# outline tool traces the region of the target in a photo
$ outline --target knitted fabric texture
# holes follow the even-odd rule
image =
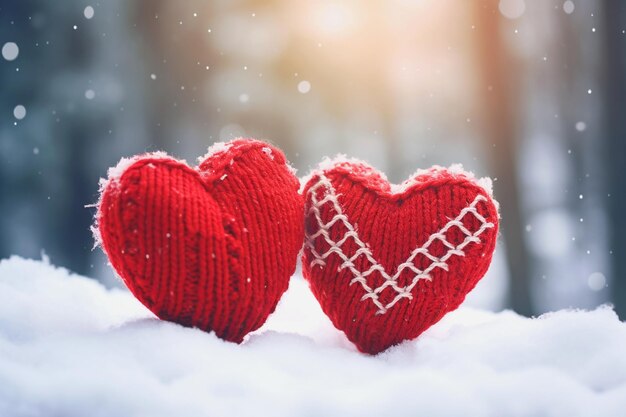
[[[159,318],[214,332],[223,339],[240,343],[246,334],[260,327],[274,310],[294,271],[298,253],[303,241],[302,198],[298,192],[299,182],[290,169],[283,154],[268,144],[253,140],[239,139],[225,145],[217,144],[195,169],[162,153],[144,155],[123,161],[109,172],[109,179],[103,183],[96,224],[104,249],[111,263],[132,293]]]
[[[326,161],[324,167],[313,173],[304,186],[305,206],[305,242],[303,254],[303,272],[322,308],[334,324],[363,352],[375,354],[404,340],[413,339],[461,304],[467,294],[486,273],[494,251],[498,227],[497,204],[484,184],[458,168],[448,169],[437,167],[418,173],[395,190],[383,176],[359,160]]]

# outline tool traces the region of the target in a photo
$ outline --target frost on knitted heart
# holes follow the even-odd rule
[[[109,179],[103,182],[95,229],[100,233],[103,247],[112,265],[134,295],[160,318],[210,331],[227,340],[240,342],[246,334],[261,326],[287,288],[289,278],[293,272],[303,236],[302,213],[303,202],[298,190],[299,182],[289,169],[284,154],[264,142],[238,139],[216,149],[205,157],[195,169],[162,153],[142,155],[122,162],[121,167],[110,171]],[[271,159],[263,149],[271,149]]]
[[[382,175],[361,162],[342,159],[330,163],[325,161],[323,168],[312,175],[305,185],[306,232],[303,262],[304,272],[324,310],[336,326],[341,330],[363,351],[375,353],[403,340],[415,337],[449,311],[455,309],[486,271],[494,248],[498,217],[496,206],[488,190],[472,177],[456,168],[446,169],[438,167],[418,173],[400,186],[392,187]]]

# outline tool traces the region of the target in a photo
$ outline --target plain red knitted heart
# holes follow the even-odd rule
[[[299,182],[290,169],[282,152],[263,142],[239,139],[224,145],[214,146],[195,169],[164,154],[149,154],[123,161],[108,173],[110,178],[103,184],[97,216],[97,226],[103,247],[116,271],[134,295],[155,314],[162,319],[214,332],[223,339],[240,343],[246,334],[260,327],[274,310],[294,271],[303,236],[303,198],[298,192]]]
[[[467,294],[486,273],[495,247],[498,224],[497,206],[487,189],[471,175],[456,169],[433,168],[419,173],[395,189],[374,169],[359,161],[338,160],[328,162],[307,181],[304,188],[306,221],[303,260],[303,272],[322,308],[334,324],[363,352],[375,354],[406,339],[413,339],[461,304]]]

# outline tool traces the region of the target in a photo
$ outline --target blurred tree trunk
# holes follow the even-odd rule
[[[165,150],[176,153],[179,157],[185,147],[198,150],[202,154],[217,138],[209,140],[209,131],[219,132],[218,128],[211,125],[212,115],[206,110],[211,108],[203,94],[205,82],[208,77],[206,67],[214,62],[214,53],[205,40],[207,21],[202,18],[186,22],[185,28],[178,24],[194,10],[202,10],[208,15],[213,16],[210,3],[195,2],[175,4],[164,0],[141,0],[136,2],[130,14],[137,21],[142,47],[142,59],[147,70],[143,80],[146,99],[148,131],[153,150]],[[186,132],[195,128],[207,136],[185,136]],[[154,74],[156,81],[150,78],[149,74]]]
[[[56,203],[59,219],[50,226],[47,246],[53,256],[56,250],[58,253],[54,258],[62,265],[68,266],[71,270],[83,275],[88,275],[90,271],[90,257],[85,255],[93,245],[90,229],[92,222],[92,213],[83,206],[94,202],[94,188],[97,181],[88,161],[92,160],[92,149],[102,133],[93,131],[94,126],[92,117],[97,117],[88,102],[83,104],[84,97],[78,96],[73,103],[77,108],[73,113],[67,116],[64,123],[57,128],[55,136],[64,139],[63,151],[65,159],[62,163],[62,173],[66,187],[64,198]],[[69,30],[63,34],[67,47],[67,56],[60,62],[79,75],[72,82],[82,86],[82,78],[91,73],[97,49],[91,47],[94,43],[93,28],[84,28],[82,36],[72,36]],[[59,71],[66,71],[64,67],[59,67]]]
[[[477,21],[476,27],[478,52],[477,57],[483,79],[481,83],[483,114],[486,149],[491,150],[490,163],[497,179],[494,184],[496,196],[501,206],[501,229],[505,238],[508,269],[511,279],[509,290],[509,305],[517,312],[524,315],[531,315],[534,311],[530,296],[529,257],[523,235],[524,225],[517,174],[518,121],[514,87],[518,84],[515,76],[517,68],[504,43],[500,28],[501,18],[497,0],[490,0],[483,2],[474,2],[474,8]]]
[[[91,125],[83,121],[93,110],[81,92],[88,88],[87,77],[94,54],[99,50],[91,47],[94,42],[93,27],[82,24],[79,32],[72,28],[74,16],[66,10],[79,10],[79,1],[69,1],[60,8],[49,2],[35,0],[26,2],[9,2],[0,6],[0,39],[14,40],[20,47],[18,60],[8,65],[3,61],[0,73],[0,85],[2,114],[11,114],[12,107],[19,103],[27,107],[28,115],[11,130],[12,142],[20,143],[24,150],[32,148],[32,152],[16,152],[9,147],[0,148],[1,163],[12,170],[11,178],[0,179],[1,200],[0,209],[13,214],[1,223],[2,231],[0,257],[12,254],[36,258],[43,249],[55,262],[81,274],[88,274],[90,267],[88,253],[93,243],[89,227],[92,222],[91,213],[83,206],[94,201],[94,191],[98,175],[93,173],[92,156],[98,133],[91,130]],[[19,245],[22,233],[26,235],[27,245]],[[38,47],[45,39],[50,48]]]
[[[605,134],[608,152],[607,158],[609,189],[608,203],[611,229],[611,255],[613,276],[612,285],[612,297],[615,308],[622,320],[626,318],[626,166],[626,38],[622,32],[626,26],[626,3],[611,0],[605,0],[604,5],[605,29],[605,53],[604,80],[605,104],[604,108],[606,129]]]
[[[137,21],[142,41],[142,57],[146,64],[146,68],[159,79],[157,88],[150,84],[147,75],[143,82],[146,86],[146,93],[149,98],[146,101],[146,106],[149,140],[152,150],[158,150],[167,149],[169,144],[175,139],[175,130],[172,124],[172,115],[177,109],[172,106],[176,92],[176,84],[180,89],[180,83],[172,73],[173,69],[167,65],[167,60],[173,51],[170,44],[172,36],[167,29],[167,20],[163,21],[168,16],[165,9],[165,3],[161,0],[143,0],[135,3],[134,8],[130,14]]]

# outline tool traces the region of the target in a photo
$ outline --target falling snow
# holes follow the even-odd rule
[[[87,19],[92,19],[94,16],[94,8],[91,6],[86,6],[84,10],[84,17]]]
[[[521,17],[524,13],[526,9],[526,5],[524,0],[500,0],[499,5],[499,9],[502,15],[509,19],[516,19]]]
[[[2,50],[2,55],[4,59],[8,61],[12,61],[16,59],[18,57],[19,53],[19,48],[17,44],[13,42],[8,42],[3,45]]]
[[[20,120],[24,119],[26,115],[26,108],[22,105],[18,105],[14,107],[13,114],[15,118],[15,119]]]
[[[309,81],[303,80],[298,83],[297,88],[300,93],[304,94],[308,93],[311,89],[311,85]]]
[[[588,284],[589,288],[595,291],[599,291],[605,288],[607,284],[606,283],[606,278],[604,274],[600,272],[593,272],[588,278]]]

